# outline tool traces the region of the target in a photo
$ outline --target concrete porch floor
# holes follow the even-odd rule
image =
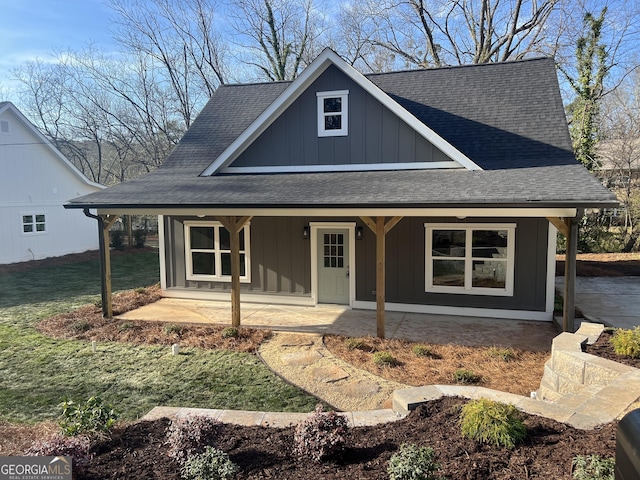
[[[551,322],[529,321],[429,314],[385,312],[386,337],[411,341],[441,344],[452,343],[473,346],[502,346],[534,351],[550,351],[553,338],[558,334]],[[338,305],[321,305],[310,307],[247,303],[241,303],[241,326],[290,332],[343,335],[352,337],[376,336],[376,312],[369,310],[358,310]],[[118,316],[118,319],[156,321],[170,323],[179,323],[221,325],[231,325],[231,302],[163,298],[156,302]]]

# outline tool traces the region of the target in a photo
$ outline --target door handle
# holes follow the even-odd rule
[[[350,271],[349,268],[347,268],[346,275],[346,276],[348,279],[350,275]]]

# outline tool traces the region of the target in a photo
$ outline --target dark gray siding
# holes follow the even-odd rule
[[[435,218],[414,218],[406,217],[387,236],[386,302],[398,303],[538,311],[545,311],[546,291],[548,222],[544,219],[473,219],[472,223],[516,223],[514,295],[511,297],[425,293],[425,223],[466,223],[457,219]],[[251,284],[242,284],[242,291],[267,294],[309,296],[311,288],[310,257],[310,241],[302,238],[303,227],[312,221],[338,221],[363,223],[360,219],[258,217],[251,220]],[[203,291],[222,291],[231,288],[228,282],[186,281],[183,221],[188,220],[205,220],[194,217],[165,217],[167,287]],[[365,225],[363,241],[356,241],[356,300],[375,302],[375,236]]]
[[[403,163],[445,161],[451,160],[365,91],[337,68],[332,65],[244,152],[230,165],[235,167],[248,166],[336,165],[349,164]],[[319,138],[317,134],[317,92],[349,89],[348,106],[349,127],[348,136]]]
[[[461,307],[544,311],[546,306],[546,293],[548,220],[542,219],[473,219],[470,223],[516,223],[514,293],[513,297],[451,294],[437,294],[425,292],[425,223],[466,223],[456,219],[430,218],[405,218],[387,235],[386,264],[386,302],[398,303],[454,306]],[[369,229],[365,227],[363,240],[358,242],[357,257],[357,300],[375,301],[375,237]]]
[[[252,219],[250,229],[251,283],[241,285],[242,291],[288,295],[309,296],[311,287],[310,266],[310,241],[302,239],[302,230],[307,221],[301,218],[277,218],[261,217]],[[199,290],[221,291],[230,289],[230,282],[193,281],[186,279],[186,273],[184,245],[184,220],[202,220],[214,221],[215,218],[179,217],[165,217],[165,240],[167,247],[165,255],[167,283],[168,288]]]

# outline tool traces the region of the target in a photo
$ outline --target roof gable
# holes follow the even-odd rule
[[[0,115],[9,112],[17,119],[19,124],[31,135],[36,138],[37,142],[41,144],[59,161],[62,166],[70,172],[82,182],[90,186],[102,189],[106,187],[90,180],[62,154],[20,111],[10,102],[0,102]]]
[[[415,131],[458,166],[471,170],[481,170],[479,166],[425,124],[419,121],[408,111],[386,93],[344,61],[335,52],[326,48],[294,81],[287,85],[280,95],[200,174],[206,176],[223,172],[281,116],[329,67],[334,66],[361,88],[406,124],[411,126]],[[327,168],[335,170],[335,166],[327,167],[314,165],[309,167],[308,171],[322,171]],[[386,168],[398,169],[398,165]],[[347,169],[353,169],[353,166],[346,166]],[[284,171],[294,171],[289,168]]]

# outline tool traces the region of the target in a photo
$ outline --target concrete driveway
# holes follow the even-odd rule
[[[628,276],[626,277],[577,277],[576,284],[575,304],[583,313],[588,320],[619,328],[631,328],[640,325],[640,276]],[[562,293],[564,286],[564,277],[556,277],[556,286]]]

